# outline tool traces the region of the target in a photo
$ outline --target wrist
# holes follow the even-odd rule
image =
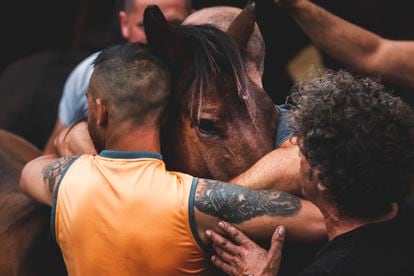
[[[258,275],[259,276],[275,276],[277,275],[277,271],[272,271],[272,272],[267,270],[263,272]]]
[[[279,265],[276,265],[274,258],[274,256],[271,256],[271,258],[267,258],[267,264],[263,269],[259,275],[262,276],[276,276],[278,273],[279,269]]]

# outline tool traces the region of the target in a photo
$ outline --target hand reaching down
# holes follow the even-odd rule
[[[279,226],[273,234],[271,244],[271,248],[267,251],[259,246],[251,240],[243,233],[231,224],[223,222],[219,222],[219,228],[232,239],[232,241],[228,240],[221,235],[211,230],[207,230],[206,233],[207,238],[212,241],[215,254],[212,258],[212,263],[229,275],[236,275],[273,276],[278,274],[280,264],[282,251],[285,235],[285,229],[283,226]]]

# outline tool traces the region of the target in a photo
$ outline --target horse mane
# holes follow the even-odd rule
[[[207,24],[202,25],[182,25],[177,28],[185,40],[191,52],[192,58],[191,62],[192,66],[189,70],[189,83],[188,87],[193,91],[189,105],[192,118],[200,119],[201,110],[203,99],[209,91],[214,91],[216,88],[216,80],[220,79],[230,84],[234,84],[237,89],[239,98],[243,101],[247,109],[249,116],[253,121],[255,110],[254,100],[248,90],[248,78],[245,71],[240,54],[233,40],[226,34],[213,25]],[[198,95],[198,100],[195,99]]]

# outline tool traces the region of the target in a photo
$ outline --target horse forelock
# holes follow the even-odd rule
[[[199,25],[195,26],[187,25],[179,27],[179,31],[181,31],[186,39],[192,55],[192,60],[189,73],[190,83],[187,92],[190,100],[188,102],[191,117],[199,121],[203,103],[203,99],[207,98],[212,91],[216,91],[220,82],[221,81],[233,84],[237,91],[239,97],[245,105],[250,119],[254,122],[256,105],[248,84],[249,81],[238,50],[234,42],[222,31],[211,25]]]

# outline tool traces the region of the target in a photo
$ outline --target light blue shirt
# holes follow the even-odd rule
[[[91,76],[93,72],[93,63],[96,58],[100,52],[98,52],[91,55],[85,59],[79,64],[76,67],[72,72],[66,81],[64,87],[63,94],[60,101],[59,108],[59,119],[61,123],[65,126],[78,122],[82,119],[87,118],[87,112],[88,108],[86,96],[85,96],[89,85],[89,81]]]
[[[287,125],[290,112],[290,106],[288,105],[275,105],[275,107],[278,111],[279,113],[279,117],[278,121],[277,130],[275,141],[275,149],[279,148],[282,144],[292,136],[292,131]]]

